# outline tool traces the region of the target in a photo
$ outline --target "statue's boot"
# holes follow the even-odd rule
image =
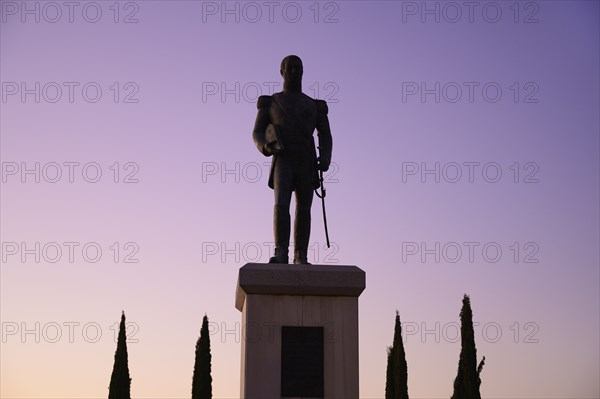
[[[270,258],[269,263],[289,264],[288,252],[288,248],[280,247],[276,247],[274,256]]]
[[[294,232],[294,264],[309,264],[307,257],[309,243],[311,223],[311,217],[310,210],[312,199],[312,189],[304,191],[309,193],[308,198],[305,198],[301,201],[297,201],[295,221]]]
[[[295,249],[294,254],[294,264],[310,264],[307,259],[307,249]]]
[[[275,245],[274,256],[270,258],[269,263],[289,264],[288,251],[290,239],[290,225],[289,202],[283,195],[279,196],[283,198],[278,198],[277,194],[281,194],[280,190],[276,188],[276,199],[274,209],[274,243]]]

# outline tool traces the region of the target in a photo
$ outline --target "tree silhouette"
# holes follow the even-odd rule
[[[125,314],[122,312],[117,345],[113,369],[110,382],[108,399],[130,399],[130,392],[131,380],[128,367],[128,358],[126,342],[126,337]]]
[[[480,376],[485,360],[485,356],[477,367],[477,358],[473,326],[473,316],[469,297],[465,293],[462,308],[460,313],[461,325],[461,350],[457,375],[454,382],[454,392],[451,399],[481,399],[480,390],[481,381]]]
[[[206,315],[204,315],[200,335],[196,345],[194,370],[192,386],[192,399],[208,399],[212,398],[211,358],[210,347],[210,340],[208,328],[208,319]]]
[[[391,346],[387,348],[387,361],[386,378],[385,399],[393,399],[394,397],[393,370],[394,372],[393,361],[392,353],[393,347]]]
[[[386,399],[408,399],[408,377],[407,364],[405,356],[405,351],[403,346],[401,325],[398,311],[396,311],[393,345],[388,348],[388,361],[386,373]]]

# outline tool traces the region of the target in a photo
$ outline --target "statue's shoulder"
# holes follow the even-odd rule
[[[318,113],[323,114],[327,114],[328,112],[328,106],[325,100],[317,99],[313,101],[315,101]]]
[[[279,92],[275,92],[270,96],[266,96],[269,97],[272,99],[275,99],[277,102],[277,99],[282,98],[284,95],[283,91]]]
[[[272,100],[272,96],[266,95],[260,95],[257,102],[257,107],[258,109],[265,108],[269,108],[271,104]]]

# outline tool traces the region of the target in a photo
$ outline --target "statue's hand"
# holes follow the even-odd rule
[[[270,143],[266,143],[265,146],[266,152],[271,155],[278,155],[282,152],[281,151],[277,146],[276,142],[272,142]]]
[[[329,161],[321,158],[320,156],[318,159],[317,157],[317,166],[318,170],[325,172],[329,169]]]

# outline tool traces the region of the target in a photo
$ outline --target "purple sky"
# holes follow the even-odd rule
[[[599,209],[600,9],[598,1],[476,1],[471,8],[462,2],[351,1],[329,2],[204,2],[200,1],[74,2],[71,9],[62,2],[2,1],[0,26],[1,134],[1,310],[0,396],[13,398],[106,397],[115,348],[115,325],[124,309],[129,323],[129,358],[133,397],[189,398],[195,345],[204,313],[211,319],[214,398],[239,397],[241,314],[233,307],[237,270],[247,262],[266,262],[271,254],[273,193],[267,186],[268,160],[255,149],[251,137],[258,95],[282,90],[279,65],[284,55],[297,54],[304,60],[304,93],[329,101],[334,167],[326,174],[328,218],[332,249],[326,249],[319,203],[315,200],[309,262],[356,265],[367,271],[367,288],[360,299],[360,397],[382,398],[385,386],[386,346],[391,345],[396,308],[404,323],[410,395],[415,398],[450,397],[461,345],[455,339],[462,296],[469,293],[473,307],[478,357],[486,356],[481,393],[488,398],[599,398]]]

